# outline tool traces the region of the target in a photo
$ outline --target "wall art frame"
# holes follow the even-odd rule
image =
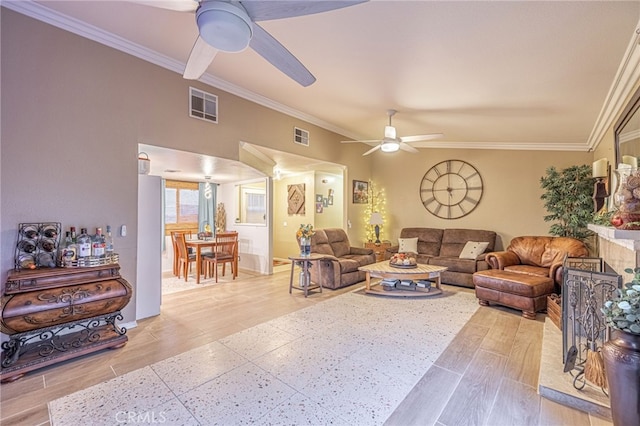
[[[357,180],[353,180],[352,193],[353,191],[353,204],[367,204],[369,197],[369,183],[364,181]]]

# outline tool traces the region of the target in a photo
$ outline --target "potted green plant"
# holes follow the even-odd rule
[[[617,291],[616,297],[606,301],[601,309],[606,322],[610,329],[610,337],[603,347],[604,368],[608,384],[613,422],[616,426],[640,424],[640,411],[636,408],[640,406],[640,267],[624,269],[627,274],[633,274],[633,279]]]
[[[589,165],[578,165],[559,170],[552,166],[546,170],[546,175],[540,179],[541,188],[546,191],[540,196],[549,214],[543,217],[546,222],[552,221],[557,223],[552,224],[549,231],[550,235],[572,237],[586,242],[594,233],[588,229],[588,225],[593,219],[594,206],[592,197],[594,180],[591,176],[593,168]]]

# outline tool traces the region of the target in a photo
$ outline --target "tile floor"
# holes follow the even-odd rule
[[[52,425],[105,424],[152,422],[176,425],[299,424],[329,424],[378,425],[384,422],[429,368],[478,307],[474,295],[462,292],[446,292],[443,296],[431,298],[388,298],[365,295],[360,291],[354,291],[261,324],[206,345],[53,401],[49,405]]]

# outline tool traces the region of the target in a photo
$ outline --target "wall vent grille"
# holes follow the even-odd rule
[[[309,132],[303,129],[296,127],[294,127],[294,143],[300,144],[305,146],[309,146]]]
[[[189,106],[189,113],[190,117],[199,119],[214,123],[218,123],[218,96],[190,87]]]

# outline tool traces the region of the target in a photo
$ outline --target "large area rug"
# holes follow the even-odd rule
[[[367,295],[354,291],[261,324],[214,342],[50,402],[49,407],[52,425],[108,425],[159,422],[172,425],[237,425],[242,424],[281,425],[378,425],[384,422],[434,362],[479,306],[473,294],[461,292],[445,292],[442,296],[430,298],[389,298]]]

